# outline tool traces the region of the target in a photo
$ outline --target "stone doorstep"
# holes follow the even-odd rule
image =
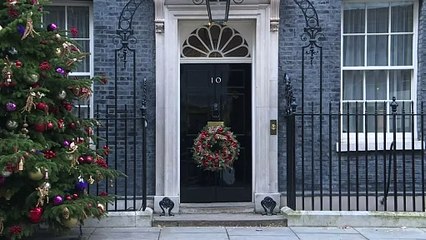
[[[236,226],[267,227],[286,227],[288,222],[284,219],[282,215],[264,215],[252,213],[192,213],[188,214],[178,214],[174,216],[157,216],[159,215],[153,217],[153,223],[152,223],[154,227],[178,227],[176,226],[184,227],[193,226],[197,227],[202,226],[231,226],[238,227]]]
[[[288,207],[284,207],[280,210],[283,217],[287,219],[289,227],[301,226],[306,227],[382,227],[422,227],[426,226],[426,212],[400,212],[368,211],[295,211]]]
[[[135,211],[113,212],[109,212],[106,217],[100,219],[100,220],[92,218],[88,219],[84,221],[84,228],[108,227],[151,227],[152,225],[153,210],[147,207],[145,211]]]

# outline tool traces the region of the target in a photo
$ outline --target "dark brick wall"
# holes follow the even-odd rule
[[[148,194],[154,194],[155,168],[155,42],[154,19],[154,6],[153,1],[143,1],[133,17],[133,25],[135,43],[131,43],[129,47],[134,50],[134,55],[129,51],[126,67],[122,60],[115,61],[115,50],[121,47],[120,42],[117,37],[116,32],[118,27],[120,14],[128,0],[109,1],[105,0],[93,0],[94,10],[94,63],[96,75],[106,75],[109,80],[106,85],[96,84],[94,88],[95,105],[101,113],[98,117],[104,118],[107,111],[113,117],[117,116],[121,118],[126,116],[133,117],[136,109],[136,116],[140,116],[140,108],[144,95],[142,90],[143,78],[147,78],[147,115],[148,121],[147,142]],[[109,158],[109,164],[128,174],[127,180],[121,179],[116,183],[119,194],[122,190],[127,181],[128,193],[133,193],[132,187],[136,187],[137,195],[141,194],[141,161],[142,143],[141,130],[142,122],[138,119],[135,125],[133,120],[125,121],[120,118],[117,122],[112,120],[102,122],[105,128],[101,128],[101,135],[108,138],[107,144],[112,148],[112,153]],[[117,80],[114,73],[116,64],[117,65]],[[134,172],[138,173],[136,179],[132,176]],[[136,73],[136,80],[132,74],[134,69]],[[135,55],[136,65],[132,65]],[[124,161],[128,161],[125,169]],[[135,158],[133,152],[137,153]],[[124,110],[127,104],[127,111]],[[118,108],[114,109],[117,104]],[[125,126],[127,122],[127,130]]]
[[[279,133],[279,181],[280,191],[286,190],[286,148],[285,110],[284,90],[285,88],[284,73],[288,74],[292,80],[295,93],[296,101],[298,105],[298,111],[310,109],[313,102],[315,109],[319,109],[320,77],[321,62],[320,53],[316,54],[311,65],[310,56],[305,54],[302,48],[309,43],[301,39],[304,29],[306,25],[305,18],[302,11],[296,3],[292,0],[285,0],[281,2],[280,10],[279,55],[279,122],[281,123]],[[327,109],[329,100],[338,103],[340,98],[340,46],[341,16],[341,0],[323,0],[321,1],[311,1],[318,14],[319,24],[325,37],[325,41],[318,41],[322,48],[322,91],[323,109]],[[321,139],[316,139],[315,146],[321,141],[328,142],[328,139],[323,138]],[[302,65],[304,65],[305,71],[304,77],[302,75]],[[302,98],[302,80],[304,86],[303,101]],[[305,59],[303,63],[301,59],[304,53]],[[309,150],[309,146],[306,146],[305,152]],[[321,51],[317,47],[315,51]],[[329,125],[325,125],[326,130]],[[299,143],[299,147],[303,143]],[[297,164],[301,164],[299,160]]]

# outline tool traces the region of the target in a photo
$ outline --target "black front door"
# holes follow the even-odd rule
[[[181,72],[180,109],[181,113],[180,118],[180,170],[181,202],[239,202],[252,200],[252,178],[251,101],[251,64],[181,64]],[[224,122],[225,126],[231,128],[240,144],[240,156],[234,163],[234,169],[230,171],[213,172],[204,170],[198,167],[192,158],[191,148],[199,132],[214,116]],[[214,111],[212,116],[212,106],[217,106],[218,111]]]

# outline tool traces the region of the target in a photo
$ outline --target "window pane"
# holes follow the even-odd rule
[[[88,55],[78,63],[77,64],[78,66],[74,72],[90,72],[90,55]],[[81,52],[85,53],[89,53],[90,49],[90,41],[88,40],[78,40],[80,41],[76,41],[77,45],[81,51]]]
[[[391,41],[391,65],[394,66],[403,66],[412,65],[413,40],[413,36],[411,34],[409,35],[396,35],[392,36]]]
[[[412,3],[394,3],[392,4],[391,13],[391,20],[392,24],[391,26],[392,32],[412,32],[413,30],[413,7]]]
[[[344,22],[343,29],[344,33],[364,33],[365,31],[365,4],[346,4],[344,8]]]
[[[49,13],[47,14],[45,14],[44,17],[43,22],[45,23],[45,27],[46,26],[51,23],[55,23],[58,27],[61,30],[65,30],[65,17],[64,19],[65,13],[65,7],[61,6],[47,6],[43,9]]]
[[[343,115],[342,120],[342,126],[343,132],[363,132],[363,113],[364,111],[362,102],[344,102],[342,107],[343,107],[342,111]]]
[[[68,7],[68,30],[72,27],[76,27],[78,31],[78,36],[76,37],[83,38],[89,38],[89,8],[87,7],[81,7],[71,6],[73,7]]]
[[[369,100],[387,100],[387,92],[386,75],[386,71],[380,70],[376,71],[366,71],[366,99]]]
[[[344,66],[364,66],[364,59],[365,45],[364,36],[345,36],[343,45],[344,57],[343,62],[344,60]]]
[[[384,33],[388,32],[389,17],[389,5],[387,4],[368,4],[367,7],[367,32],[370,33]]]
[[[387,102],[375,102],[373,103],[369,102],[371,103],[366,103],[367,107],[367,113],[366,111],[367,120],[366,125],[368,133],[369,132],[375,132],[375,131],[379,132],[383,132],[385,128],[387,118],[386,117],[386,108]]]
[[[363,71],[344,71],[343,74],[343,100],[362,100],[363,98]]]
[[[367,65],[370,66],[387,66],[388,60],[388,36],[368,36],[367,41]]]
[[[411,71],[413,70],[392,70],[394,71],[390,71],[389,76],[390,81],[389,85],[390,89],[389,90],[389,94],[390,98],[391,98],[395,96],[397,100],[410,100],[411,98]]]

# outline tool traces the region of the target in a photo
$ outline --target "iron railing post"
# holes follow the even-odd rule
[[[296,150],[295,123],[295,114],[297,106],[295,99],[291,82],[290,77],[286,74],[284,75],[285,83],[285,88],[286,110],[286,129],[287,151],[287,206],[292,209],[296,209],[296,173],[295,154]]]
[[[296,146],[295,141],[296,143],[295,132],[295,116],[296,104],[293,97],[291,105],[291,109],[292,109],[291,113],[287,117],[287,128],[286,126],[287,134],[287,206],[292,209],[296,209],[296,171],[295,154]]]
[[[393,160],[393,173],[394,193],[394,211],[398,211],[398,203],[397,184],[397,168],[396,149],[396,133],[397,131],[396,126],[397,128],[396,121],[397,109],[398,105],[396,102],[396,97],[393,97],[391,105],[392,115],[392,121],[393,129],[392,127],[393,137],[393,144],[394,146],[392,150],[391,148]]]
[[[146,167],[147,161],[147,138],[146,134],[147,126],[148,124],[146,115],[147,111],[146,103],[147,95],[146,97],[147,92],[146,85],[146,78],[144,78],[143,85],[143,94],[142,107],[140,108],[141,112],[142,126],[142,142],[143,140],[142,147],[142,175],[143,173],[142,180],[142,210],[145,211],[147,206],[147,165]]]

